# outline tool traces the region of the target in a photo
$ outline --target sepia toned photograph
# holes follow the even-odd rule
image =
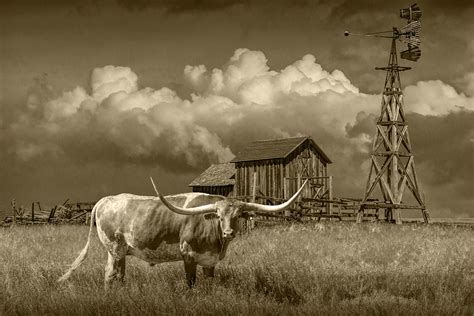
[[[463,0],[378,1],[374,0],[0,0],[0,315],[474,315],[474,2]]]

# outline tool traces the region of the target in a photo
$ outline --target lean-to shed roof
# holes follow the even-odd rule
[[[197,186],[220,186],[235,185],[235,178],[234,180],[235,173],[235,168],[233,163],[223,163],[219,164],[213,164],[188,185],[192,187]]]

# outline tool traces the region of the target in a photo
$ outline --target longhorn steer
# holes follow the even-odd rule
[[[86,259],[95,220],[99,239],[108,252],[108,260],[105,270],[105,287],[108,288],[113,281],[123,282],[125,274],[125,261],[127,255],[132,255],[153,264],[165,262],[184,260],[185,272],[188,285],[192,287],[195,283],[197,265],[203,266],[204,275],[213,277],[214,273],[214,268],[218,261],[224,258],[228,244],[234,238],[237,227],[237,219],[250,211],[267,212],[277,212],[287,209],[300,194],[306,182],[302,186],[295,195],[283,204],[270,206],[244,202],[221,196],[198,193],[188,193],[164,197],[159,193],[152,179],[151,180],[158,197],[141,196],[129,194],[123,194],[105,197],[98,201],[92,210],[90,228],[86,245],[67,271],[58,281],[65,281]],[[211,218],[205,218],[208,213],[216,214]],[[179,243],[179,249],[174,245]]]

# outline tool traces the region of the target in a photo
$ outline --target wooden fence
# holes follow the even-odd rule
[[[29,210],[22,206],[17,206],[15,198],[11,202],[11,216],[7,216],[0,222],[0,226],[7,226],[20,224],[25,225],[57,224],[64,223],[85,223],[87,224],[90,219],[90,213],[96,202],[77,202],[71,203],[68,199],[61,204],[57,204],[50,209],[45,209],[42,207],[40,202],[33,202],[31,205],[31,209]]]

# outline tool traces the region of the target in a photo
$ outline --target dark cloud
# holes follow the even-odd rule
[[[422,12],[452,13],[456,11],[459,15],[464,13],[459,10],[468,10],[474,8],[472,1],[466,0],[456,0],[452,1],[438,0],[401,1],[388,1],[358,0],[356,1],[347,0],[343,1],[339,1],[333,11],[333,17],[349,17],[361,14],[370,16],[385,15],[389,16],[395,13],[395,17],[399,19],[399,10],[403,8],[407,8],[414,3],[418,4]]]
[[[430,1],[432,0],[427,0],[423,1],[419,1],[420,4],[434,6],[434,7],[442,9],[442,10],[452,12],[452,11],[457,12],[460,10],[466,9],[470,9],[474,8],[474,4],[472,1],[468,0],[455,0],[451,1],[439,0]]]
[[[474,188],[474,178],[472,175],[474,168],[474,112],[470,111],[461,111],[440,117],[411,114],[407,118],[409,122],[411,139],[413,144],[418,163],[425,169],[425,182],[430,185],[446,185],[456,182],[460,182],[460,189],[459,193],[466,197],[472,194],[472,188]]]
[[[262,6],[271,6],[278,9],[281,8],[302,7],[300,8],[313,7],[318,4],[328,3],[331,1],[291,0],[275,0],[270,3],[264,0],[183,0],[179,1],[171,0],[116,0],[116,3],[121,7],[127,10],[134,11],[138,11],[150,9],[163,9],[169,13],[176,14],[186,12],[195,12],[216,11],[221,10],[235,6],[244,6],[250,9]]]
[[[132,11],[137,11],[151,9],[163,9],[170,13],[177,13],[197,11],[216,11],[239,5],[243,5],[251,9],[261,6],[270,6],[277,9],[284,8],[302,8],[314,10],[322,6],[327,6],[332,8],[332,18],[344,19],[351,16],[360,14],[381,15],[389,14],[396,12],[403,7],[407,7],[410,3],[384,2],[380,2],[369,0],[347,1],[313,0],[276,0],[271,2],[260,0],[185,0],[178,1],[172,0],[116,0],[117,4],[124,9]],[[467,0],[449,1],[440,1],[419,1],[420,5],[424,6],[426,2],[427,6],[447,12],[474,7],[472,2]]]
[[[37,12],[60,11],[66,15],[93,16],[99,14],[103,8],[107,7],[107,2],[104,3],[98,0],[77,0],[73,1],[57,0],[19,0],[14,2],[4,1],[0,1],[0,14],[19,15],[34,9]]]
[[[375,114],[362,112],[359,112],[356,117],[356,120],[354,124],[348,123],[345,128],[348,138],[354,138],[358,137],[362,135],[372,136],[374,133],[374,125],[377,118],[376,118]]]
[[[132,11],[139,11],[149,9],[162,9],[170,13],[177,13],[193,11],[214,11],[223,9],[237,5],[249,4],[249,0],[183,0],[179,1],[171,0],[116,0],[117,4],[124,9]]]

